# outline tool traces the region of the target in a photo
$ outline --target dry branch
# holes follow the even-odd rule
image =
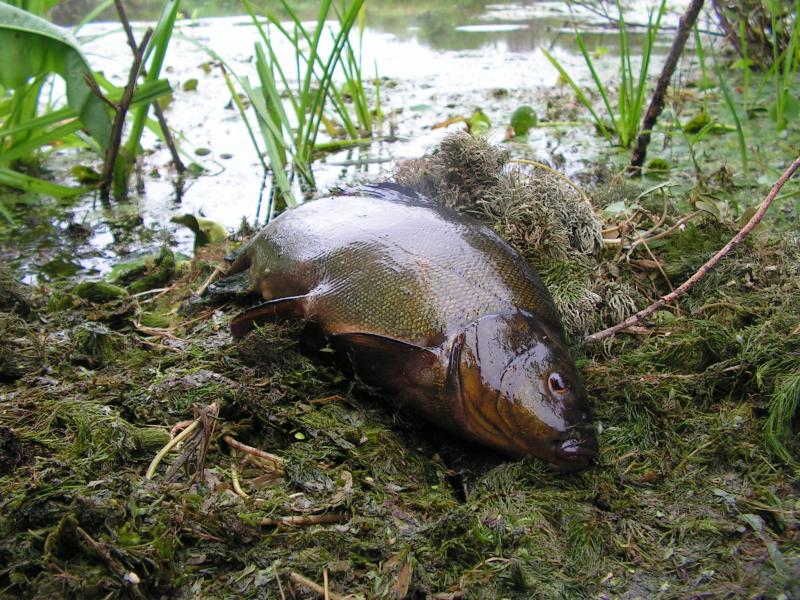
[[[652,130],[664,107],[665,95],[671,79],[691,30],[703,5],[703,0],[692,0],[679,22],[679,26],[656,86],[650,104],[643,120],[642,127],[635,146],[628,169],[629,173],[639,174],[646,157],[647,147],[650,141]]]
[[[122,136],[126,115],[132,101],[138,77],[140,73],[145,50],[153,33],[153,29],[148,29],[145,33],[141,44],[137,49],[134,57],[134,61],[131,67],[127,84],[117,110],[112,126],[111,138],[107,149],[104,168],[101,180],[100,192],[101,198],[104,202],[109,200],[109,193],[113,179],[114,169],[121,145]]]
[[[609,337],[649,316],[666,304],[671,303],[683,295],[705,276],[716,264],[747,236],[762,219],[767,210],[785,183],[800,167],[800,157],[798,157],[786,170],[776,182],[754,215],[748,222],[731,240],[684,283],[673,291],[617,325],[593,334],[585,338],[585,343],[593,343]]]
[[[159,103],[155,101],[152,106],[163,134],[165,142],[170,152],[173,162],[178,173],[182,173],[187,170],[180,158],[174,139],[166,121],[166,118]],[[135,56],[137,49],[134,35],[121,0],[115,0],[114,3],[121,22],[125,31],[128,44]],[[142,74],[145,75],[146,71],[142,68]]]
[[[331,600],[346,600],[347,597],[328,591],[326,594],[326,589],[315,582],[295,572],[291,572],[289,578],[295,584],[313,592],[324,598],[328,598]]]
[[[287,525],[295,526],[340,523],[344,522],[350,519],[350,515],[342,513],[328,513],[316,515],[296,515],[272,517],[263,518],[259,521],[259,525],[264,526]]]

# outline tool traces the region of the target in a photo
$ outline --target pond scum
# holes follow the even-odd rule
[[[450,438],[390,405],[377,393],[341,374],[325,357],[300,353],[297,326],[267,326],[238,342],[232,341],[225,325],[239,307],[186,302],[230,248],[204,248],[193,262],[179,262],[168,252],[114,286],[104,284],[26,289],[4,270],[0,280],[0,597],[313,598],[327,585],[330,598],[612,598],[799,597],[800,547],[797,416],[800,399],[800,239],[767,227],[747,240],[687,295],[650,322],[599,346],[581,346],[583,334],[615,323],[684,280],[731,236],[736,227],[691,211],[684,200],[612,180],[585,192],[541,166],[514,165],[503,152],[463,134],[448,137],[432,155],[400,167],[395,179],[487,221],[528,257],[549,285],[562,311],[594,406],[602,453],[598,466],[578,474],[555,474],[539,460],[512,461]],[[147,466],[169,439],[169,427],[188,419],[199,423],[146,479]],[[650,237],[630,254],[611,239],[635,222]],[[602,224],[596,215],[622,200],[637,210]]]

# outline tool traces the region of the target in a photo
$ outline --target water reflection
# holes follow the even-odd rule
[[[476,50],[484,48],[500,48],[514,52],[530,52],[541,46],[574,51],[573,26],[578,23],[590,50],[602,47],[614,55],[617,51],[616,31],[597,15],[576,7],[572,10],[566,2],[491,0],[463,0],[456,2],[431,2],[427,0],[367,0],[367,26],[375,32],[392,34],[400,40],[413,40],[433,50]],[[243,3],[232,0],[183,0],[181,7],[181,19],[188,20],[245,15]],[[99,4],[101,0],[65,0],[54,8],[51,16],[55,22],[65,25],[76,23]],[[129,19],[136,21],[153,21],[158,19],[164,0],[127,0],[125,4]],[[315,19],[319,4],[318,0],[294,0],[291,5],[303,19]],[[274,0],[254,0],[254,6],[281,14],[280,3]],[[646,22],[646,8],[649,2],[639,2],[632,13],[638,20]],[[98,20],[117,21],[113,7],[101,13]],[[630,43],[635,49],[644,37],[633,30]]]

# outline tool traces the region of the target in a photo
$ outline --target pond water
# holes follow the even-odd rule
[[[314,164],[320,190],[346,182],[390,177],[396,161],[420,156],[454,128],[463,128],[463,123],[437,129],[437,124],[480,107],[493,122],[487,137],[493,142],[503,142],[510,114],[520,105],[532,104],[543,121],[562,118],[574,104],[571,93],[557,86],[558,74],[540,51],[544,46],[572,73],[585,80],[587,71],[574,43],[573,24],[577,25],[609,78],[615,71],[617,32],[601,15],[560,2],[400,2],[389,0],[368,0],[362,53],[365,76],[380,75],[384,121],[377,141],[368,146],[332,153]],[[2,252],[30,281],[77,273],[82,276],[103,275],[120,256],[152,251],[165,242],[190,255],[193,237],[188,230],[168,222],[171,215],[199,213],[232,229],[245,220],[262,223],[265,211],[258,206],[264,180],[260,162],[231,100],[219,67],[209,67],[211,48],[241,77],[254,77],[254,47],[258,34],[249,17],[235,14],[239,3],[221,2],[184,3],[184,18],[178,22],[163,71],[176,93],[165,114],[189,160],[200,164],[206,172],[177,187],[168,152],[154,137],[145,138],[145,148],[155,148],[144,158],[141,185],[127,206],[104,208],[92,197],[55,216],[55,231],[47,232],[53,216],[38,217],[12,234],[15,243]],[[535,128],[525,141],[511,144],[514,155],[553,161],[571,175],[595,158],[599,141],[588,122],[576,126]],[[119,84],[125,80],[131,57],[119,24],[110,21],[87,25],[78,32],[91,65]],[[160,9],[161,2],[130,2],[129,11],[139,37]],[[74,153],[54,153],[48,164],[56,172],[67,172],[75,160]],[[646,23],[649,3],[635,2],[625,16],[630,23]],[[288,43],[276,45],[279,60],[293,60]],[[299,3],[302,13],[312,18],[315,2]],[[671,40],[667,32],[656,48],[663,55]],[[75,17],[61,10],[54,18],[66,22]],[[676,12],[664,19],[667,27],[677,22]],[[189,80],[197,80],[196,90],[183,89]],[[131,232],[130,225],[141,222],[146,226]],[[87,7],[74,2],[78,14]],[[655,74],[660,61],[656,60],[650,71]]]

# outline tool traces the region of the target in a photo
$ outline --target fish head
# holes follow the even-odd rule
[[[486,315],[469,325],[456,337],[450,354],[447,379],[450,399],[462,425],[473,438],[509,454],[521,456],[533,455],[546,460],[562,471],[575,471],[589,466],[598,455],[598,445],[586,392],[559,327],[555,327],[522,310],[509,313]]]

